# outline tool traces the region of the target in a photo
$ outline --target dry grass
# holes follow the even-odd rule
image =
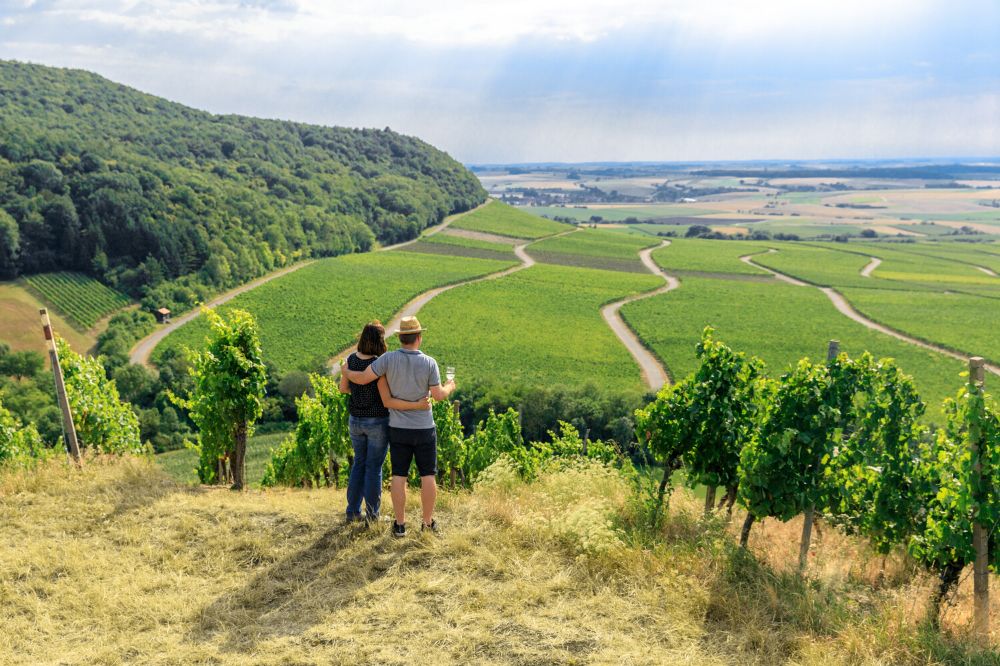
[[[917,632],[907,604],[926,591],[903,562],[892,559],[880,577],[881,561],[864,555],[856,543],[824,527],[810,577],[804,579],[783,567],[795,549],[796,525],[766,525],[754,535],[755,559],[734,548],[724,522],[703,523],[697,501],[683,492],[674,498],[663,533],[656,537],[631,528],[643,518],[627,479],[593,466],[576,466],[544,473],[536,484],[523,484],[501,466],[474,493],[442,494],[440,518],[446,532],[439,538],[414,534],[392,541],[384,524],[375,529],[341,525],[342,490],[233,492],[178,486],[148,461],[92,462],[80,473],[58,463],[32,473],[0,474],[0,662],[14,664],[360,664],[364,663],[705,664],[949,663],[958,654],[968,664],[967,653],[947,642],[927,646]]]

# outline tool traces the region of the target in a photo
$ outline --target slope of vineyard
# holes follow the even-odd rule
[[[640,250],[659,244],[659,240],[643,235],[604,230],[584,229],[573,233],[542,240],[532,244],[528,250],[530,255],[539,261],[545,263],[611,270],[622,270],[634,272],[647,272],[637,255]]]
[[[672,239],[669,246],[657,250],[651,255],[657,264],[667,271],[705,273],[758,275],[763,277],[768,275],[766,271],[741,261],[739,257],[765,252],[776,245],[784,248],[787,244],[764,243],[760,242],[696,239],[680,239]]]
[[[639,391],[642,387],[639,368],[602,319],[599,310],[602,305],[629,295],[651,290],[663,284],[657,276],[548,265],[537,265],[499,280],[479,283],[455,289],[431,301],[420,313],[421,322],[429,328],[423,348],[445,365],[455,366],[463,381],[482,380],[543,385],[576,385],[589,382],[611,390]]]
[[[499,473],[470,493],[442,493],[439,514],[443,536],[391,539],[384,524],[370,531],[340,524],[343,490],[275,490],[242,494],[178,485],[147,461],[93,462],[78,473],[60,461],[36,473],[0,473],[0,569],[0,654],[6,664],[70,663],[217,664],[503,663],[534,664],[614,663],[704,665],[992,664],[996,657],[916,628],[932,580],[891,557],[880,576],[879,561],[860,542],[826,529],[808,581],[787,570],[801,521],[767,521],[751,538],[752,559],[730,545],[719,524],[700,525],[698,504],[682,489],[671,499],[669,520],[654,546],[626,537],[636,527],[638,505],[628,501],[630,482],[591,467],[550,472],[528,485]],[[961,627],[965,619],[954,612],[944,618],[945,628]],[[971,581],[965,581],[959,593],[967,606]]]
[[[485,206],[455,221],[451,226],[455,228],[521,239],[536,239],[571,229],[571,226],[537,217],[497,201],[491,201]]]
[[[70,272],[34,274],[25,278],[25,283],[51,305],[83,329],[88,329],[94,326],[99,320],[117,310],[130,304],[130,298],[83,274]]]
[[[874,320],[920,339],[936,343],[967,354],[981,356],[1000,363],[1000,338],[995,327],[1000,315],[1000,300],[959,293],[923,293],[917,298],[906,292],[875,289],[847,289],[842,292],[859,311]]]
[[[829,339],[840,339],[842,349],[854,355],[867,350],[879,357],[894,357],[906,373],[913,376],[932,416],[939,417],[941,400],[953,394],[963,368],[961,362],[870,330],[838,313],[825,295],[818,290],[779,283],[769,284],[687,277],[679,290],[623,306],[622,314],[627,322],[667,365],[674,377],[683,377],[695,369],[697,362],[692,351],[706,325],[716,327],[719,336],[734,348],[758,355],[768,364],[771,374],[781,374],[802,357],[823,358]]]
[[[267,283],[228,302],[221,310],[236,308],[249,310],[258,320],[265,356],[283,372],[308,365],[313,367],[351,345],[365,323],[374,319],[388,320],[408,301],[431,288],[462,281],[502,270],[515,264],[515,260],[505,261],[393,251],[353,255],[323,260]],[[208,329],[206,320],[199,317],[171,334],[155,349],[154,359],[161,357],[167,348],[199,347]]]

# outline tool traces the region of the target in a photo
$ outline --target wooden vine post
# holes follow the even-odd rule
[[[716,486],[712,485],[706,487],[705,507],[704,512],[706,517],[712,513],[715,507]]]
[[[973,525],[973,544],[975,552],[974,569],[974,633],[982,642],[989,639],[989,593],[988,589],[989,575],[989,557],[988,534],[985,525],[978,519]],[[978,421],[984,416],[979,414],[972,417],[969,427],[969,443],[972,460],[974,461],[972,487],[979,490],[982,486],[983,471],[981,460],[982,431]],[[984,387],[984,358],[972,356],[969,360],[969,377],[970,389],[982,394]],[[982,498],[980,494],[974,499],[977,512],[981,505]],[[987,479],[991,471],[986,469]],[[979,410],[984,407],[980,403]]]
[[[54,374],[57,399],[61,410],[63,431],[67,452],[73,462],[78,466],[82,466],[82,461],[78,441],[59,360],[58,353],[47,309],[39,309],[44,336],[47,343],[51,365]]]
[[[801,537],[799,559],[799,569],[804,571],[808,562],[808,554],[811,542],[811,537],[814,520],[815,507],[811,504],[805,510]],[[827,356],[827,363],[833,362],[839,356],[840,348],[838,340],[830,340],[828,345]]]

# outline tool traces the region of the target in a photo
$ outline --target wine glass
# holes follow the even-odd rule
[[[448,366],[446,369],[446,381],[453,381],[455,376],[455,368],[452,366]]]

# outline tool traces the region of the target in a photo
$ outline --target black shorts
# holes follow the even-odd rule
[[[389,427],[389,435],[392,476],[408,477],[411,463],[415,458],[420,477],[431,476],[436,476],[437,470],[436,429],[408,429]]]

